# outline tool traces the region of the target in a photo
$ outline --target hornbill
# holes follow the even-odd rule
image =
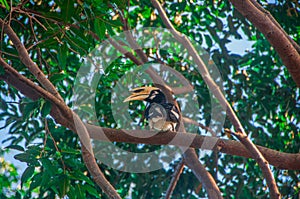
[[[180,115],[179,111],[175,105],[171,103],[167,102],[166,98],[163,92],[159,88],[155,87],[138,87],[131,90],[132,94],[124,100],[124,102],[136,100],[144,101],[148,102],[146,106],[146,109],[144,113],[145,118],[147,119],[149,123],[150,129],[154,129],[160,131],[174,131],[178,130],[180,122]]]

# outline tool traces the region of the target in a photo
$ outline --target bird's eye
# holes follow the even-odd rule
[[[154,92],[153,91],[149,97],[149,99],[153,100],[156,96],[158,93],[159,92],[155,91]]]

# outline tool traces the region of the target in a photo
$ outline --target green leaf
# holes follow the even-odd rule
[[[98,18],[97,17],[94,21],[94,25],[95,31],[98,36],[101,39],[99,40],[103,40],[105,36],[106,28],[105,23],[101,20]]]
[[[23,115],[23,120],[26,120],[32,116],[35,112],[39,106],[40,101],[33,101],[27,98],[24,98],[22,101],[21,107],[21,111]]]
[[[44,102],[41,107],[41,114],[43,118],[44,116],[44,118],[48,115],[49,115],[51,110],[52,104],[48,101],[44,101]]]
[[[0,4],[4,5],[7,10],[9,11],[10,9],[10,7],[6,0],[0,0]]]
[[[29,193],[30,192],[36,188],[40,186],[42,186],[41,181],[42,183],[43,175],[42,173],[38,173],[32,177],[29,189]]]
[[[66,23],[69,23],[75,12],[74,6],[74,2],[71,0],[67,0],[69,1],[62,1],[60,4],[61,9],[61,13],[63,18]]]
[[[209,35],[204,35],[207,46],[210,48],[212,47],[212,40]]]
[[[0,75],[5,75],[5,71],[3,67],[0,67]]]
[[[0,100],[1,104],[0,102],[0,108],[3,110],[7,110],[8,108],[8,106],[5,100],[4,99],[0,99],[1,101]],[[1,66],[0,69],[1,71]]]
[[[29,154],[25,153],[20,153],[22,154],[18,154],[14,156],[14,158],[22,162],[27,162],[31,160],[31,156]]]
[[[86,185],[83,185],[83,188],[90,194],[96,197],[99,197],[99,194],[95,188],[95,187],[92,186],[88,184],[84,184]]]
[[[67,175],[61,175],[59,179],[59,190],[60,196],[61,198],[65,196],[68,192],[70,188],[70,183],[69,179]]]
[[[55,155],[57,158],[62,158],[62,156],[61,152],[57,151],[56,150]]]
[[[75,172],[70,173],[70,178],[74,179],[75,181],[76,179],[79,180],[84,181],[91,185],[94,185],[94,183],[90,178],[86,176],[81,172],[79,171],[78,173],[77,171]]]
[[[76,149],[66,146],[63,148],[62,147],[61,153],[66,154],[77,154],[75,155],[81,154],[80,150]]]
[[[66,69],[67,60],[68,52],[68,48],[66,44],[63,44],[59,49],[59,53],[57,55],[58,63],[60,67],[64,70]]]
[[[78,195],[74,187],[75,186],[70,186],[70,191],[68,193],[68,198],[71,199],[77,199],[78,197]]]
[[[58,169],[56,165],[55,167],[55,163],[54,165],[49,159],[42,158],[41,160],[40,158],[41,164],[44,167],[45,171],[46,172],[47,172],[49,176],[54,176],[56,174]]]
[[[5,148],[12,149],[22,151],[24,152],[25,151],[23,147],[19,145],[10,145]]]
[[[53,184],[55,184],[54,180],[58,177],[56,176],[50,176],[49,173],[45,172],[43,172],[41,177],[40,186],[43,186],[47,189],[51,187],[52,187]]]
[[[114,30],[113,30],[111,25],[107,24],[105,24],[106,27],[109,34],[109,35],[114,36],[115,34]]]
[[[14,158],[22,162],[25,162],[32,165],[34,164],[38,164],[38,163],[34,155],[27,151],[28,152],[17,154],[15,155]]]
[[[116,3],[119,8],[124,9],[125,9],[128,2],[125,0],[115,0],[114,2]]]
[[[52,83],[55,84],[65,79],[66,77],[67,79],[67,75],[63,73],[57,73],[50,76],[52,77],[49,78]]]
[[[30,166],[26,168],[21,177],[21,186],[26,182],[27,182],[28,179],[31,178],[34,172],[35,168],[34,166]]]
[[[83,185],[77,184],[76,183],[75,188],[77,195],[78,198],[87,198],[84,196],[86,196],[85,192],[82,186]]]

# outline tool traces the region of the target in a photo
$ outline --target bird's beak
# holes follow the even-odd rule
[[[146,99],[150,95],[151,91],[155,90],[159,90],[159,88],[153,87],[139,87],[135,88],[129,91],[133,93],[122,102],[125,102],[137,100],[140,100],[141,101]]]

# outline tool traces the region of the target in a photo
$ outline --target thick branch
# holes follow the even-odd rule
[[[0,75],[0,80],[2,80],[6,82],[10,85],[12,85],[19,91],[24,95],[27,96],[34,101],[39,99],[40,97],[39,93],[37,92],[29,86],[24,82],[20,80],[13,77],[12,75],[7,73],[8,74],[3,75]],[[2,61],[3,60],[0,60],[0,65]]]
[[[2,66],[9,77],[8,79],[4,78],[2,79],[7,79],[11,84],[15,78],[16,83],[12,85],[15,85],[20,88],[22,88],[24,94],[36,95],[32,92],[37,92],[40,97],[42,97],[47,100],[54,104],[63,112],[65,117],[68,118],[72,118],[71,110],[65,104],[63,101],[61,101],[49,92],[39,86],[19,73],[12,67],[8,64],[0,57],[0,66]],[[24,89],[31,87],[34,91],[30,91],[30,93]]]
[[[154,145],[165,145],[169,144],[175,135],[180,137],[179,142],[172,141],[173,145],[187,147],[186,140],[191,140],[194,136],[193,142],[188,146],[194,148],[199,148],[205,150],[209,150],[218,151],[230,155],[234,155],[247,158],[253,158],[253,156],[245,146],[239,142],[231,140],[224,139],[213,137],[191,134],[193,133],[182,133],[166,132],[155,134],[151,131],[143,130],[131,130],[132,134],[140,135],[139,137],[135,137],[128,134],[125,131],[118,129],[103,128],[95,125],[85,124],[92,139],[100,140],[104,140],[104,141],[108,139],[112,142],[117,142],[134,143],[138,144],[140,143]],[[300,153],[294,154],[287,153],[281,152],[264,147],[256,145],[259,150],[264,156],[270,164],[280,169],[296,170],[300,170]],[[204,141],[214,143],[216,139],[218,139],[215,146],[211,149],[212,148],[206,148],[206,145],[203,145]],[[149,135],[154,135],[150,137]]]
[[[275,25],[284,33],[285,37],[287,37],[293,45],[295,49],[296,49],[299,54],[300,54],[300,46],[288,35],[280,25],[271,14],[271,13],[263,8],[257,1],[253,0],[251,0],[251,4],[252,2],[254,6],[262,12],[271,20],[274,25]]]
[[[160,3],[156,0],[151,0],[152,4],[156,7],[164,23],[171,31],[174,36],[177,40],[179,42],[187,49],[189,53],[193,58],[197,65],[204,80],[208,86],[210,90],[219,101],[226,110],[229,117],[235,128],[240,134],[235,134],[238,139],[245,145],[252,154],[254,158],[257,162],[261,169],[263,174],[266,179],[268,186],[270,190],[270,194],[272,198],[279,198],[280,196],[275,180],[267,162],[259,151],[247,136],[245,132],[243,127],[240,122],[232,108],[225,98],[219,87],[216,84],[211,77],[204,63],[195,49],[188,38],[177,31],[173,26],[169,20]]]
[[[86,125],[91,138],[101,140],[105,140],[105,135],[109,140],[117,142],[140,143],[156,145],[164,145],[169,144],[173,137],[174,137],[174,133],[172,132],[161,133],[152,137],[145,139],[141,138],[133,137],[125,133],[121,130],[103,128],[87,124]],[[281,152],[264,147],[260,146],[256,146],[264,156],[269,163],[279,169],[296,170],[300,170],[300,154],[293,154]],[[243,145],[236,141],[222,139],[218,139],[216,146],[212,150],[221,152],[230,155],[234,155],[247,158],[253,158],[249,152]],[[25,95],[33,100],[35,100],[40,97],[37,91],[19,79],[7,73],[7,74],[0,76],[0,78],[15,87]],[[185,136],[195,136],[195,140],[191,143],[190,147],[194,148],[198,148],[207,149],[202,146],[203,142],[207,139],[215,139],[214,137],[210,137],[198,135],[192,135],[189,133],[185,134],[180,134],[182,142],[177,144],[177,146],[185,146],[184,140],[189,140],[189,138],[185,138]],[[53,106],[52,109],[53,113],[51,115],[55,118],[57,122],[67,127],[72,129],[71,125],[66,123],[61,123],[65,120],[69,122],[70,121],[59,115],[56,106]],[[133,133],[142,134],[146,134],[140,137],[146,137],[152,132],[144,131],[137,131]],[[2,62],[0,65],[4,63]]]
[[[97,164],[95,158],[90,140],[90,136],[89,135],[86,127],[79,117],[76,113],[73,113],[74,121],[76,128],[77,134],[79,135],[81,143],[82,153],[83,159],[90,173],[94,180],[97,184],[110,198],[115,199],[121,199],[121,198],[117,192],[107,179],[106,179],[104,175]]]
[[[51,111],[52,117],[56,119],[57,122],[69,128],[78,134],[80,138],[82,145],[82,153],[84,161],[89,171],[93,177],[95,181],[104,192],[112,198],[120,199],[120,197],[116,191],[108,181],[106,180],[104,175],[99,168],[96,162],[93,154],[89,136],[85,126],[77,115],[70,110],[68,106],[53,95],[22,75],[9,65],[0,57],[0,65],[5,69],[6,75],[10,78],[2,78],[9,83],[16,86],[21,89],[22,94],[27,94],[31,96],[34,101],[39,97],[49,100],[54,105]],[[30,92],[26,91],[30,87]],[[17,81],[12,81],[15,79]],[[74,115],[74,120],[72,119]]]
[[[140,143],[158,145],[163,145],[167,144],[171,141],[174,136],[174,133],[169,133],[169,132],[145,139],[133,137],[123,132],[122,130],[108,129],[86,124],[90,135],[94,139],[104,140],[103,136],[107,136],[109,140],[119,142]],[[300,170],[300,154],[293,154],[281,152],[260,146],[257,146],[268,162],[272,165],[280,169],[296,170]],[[228,140],[222,139],[218,139],[216,146],[212,149],[215,151],[219,151],[226,154],[239,156],[247,158],[253,158],[247,149],[237,141]],[[37,89],[38,87],[33,88],[23,81],[9,73],[0,76],[0,78],[16,88],[25,95],[33,100],[37,100],[40,97],[42,97]],[[69,128],[74,129],[74,126],[70,120],[66,120],[63,116],[61,116],[55,105],[52,108],[53,113],[51,115],[55,118],[57,122]],[[194,140],[190,146],[190,147],[195,148],[201,148],[202,144],[205,139],[216,139],[213,137],[208,137],[204,136],[196,135]],[[137,131],[136,134],[142,134],[149,135],[150,132],[146,131]],[[183,136],[182,141],[187,140],[186,136],[192,136],[188,133],[185,135],[179,135]],[[178,146],[185,146],[184,143],[178,143],[177,147]],[[0,65],[4,63],[2,61],[0,58]],[[105,135],[102,134],[102,129]]]
[[[186,163],[193,171],[195,175],[204,185],[207,191],[210,198],[222,198],[221,193],[214,180],[210,174],[203,166],[199,161],[197,157],[194,149],[188,148],[184,154],[184,159]],[[171,102],[179,109],[177,101],[173,98],[172,94],[173,94],[172,90],[169,86],[165,84],[164,80],[151,68],[148,68],[146,71],[150,76],[154,82],[155,86],[159,87],[164,93],[168,101]],[[125,20],[123,18],[124,24],[124,29],[127,30],[125,34],[131,48],[133,48],[142,61],[140,62],[144,63],[148,61],[147,55],[143,52],[141,48],[136,42],[131,33]],[[120,52],[124,51],[120,46],[115,44],[111,42]],[[184,133],[185,131],[183,126],[183,122],[181,122],[180,127]],[[182,118],[181,113],[180,114],[180,118]],[[129,53],[123,52],[127,54],[127,55]]]
[[[7,34],[14,45],[18,52],[19,57],[21,61],[37,79],[43,86],[45,89],[51,93],[57,98],[62,101],[64,101],[54,86],[47,78],[44,74],[39,68],[32,60],[29,55],[25,47],[11,27],[7,24],[1,19],[0,20],[0,27],[4,29],[2,30]]]
[[[197,156],[195,150],[187,150],[184,154],[185,161],[188,167],[192,170],[194,174],[203,184],[208,193],[209,198],[215,199],[219,199],[223,198],[215,181],[212,176],[199,161]]]
[[[289,37],[279,25],[278,23],[274,23],[275,20],[268,11],[264,10],[257,2],[254,4],[249,0],[230,0],[236,9],[246,18],[253,23],[254,26],[258,28],[258,30],[262,32],[279,55],[292,77],[298,87],[300,87],[300,54],[296,51],[297,46],[293,43]]]
[[[80,118],[66,105],[63,99],[57,91],[53,84],[47,79],[45,75],[32,60],[29,55],[25,47],[10,26],[0,19],[0,25],[5,33],[6,33],[16,48],[18,52],[19,57],[21,61],[30,71],[42,85],[46,90],[35,84],[32,81],[21,75],[13,68],[9,65],[0,57],[0,64],[4,68],[5,72],[17,80],[18,84],[15,85],[24,90],[24,84],[25,86],[25,94],[34,95],[34,93],[29,93],[26,89],[31,88],[39,94],[43,98],[48,100],[55,105],[51,111],[52,116],[60,123],[61,121],[67,127],[71,129],[78,134],[79,137],[82,144],[82,155],[85,163],[94,180],[99,186],[110,198],[114,198],[119,199],[120,197],[114,188],[105,177],[101,171],[97,164],[93,153],[89,135],[85,126],[82,122]]]

